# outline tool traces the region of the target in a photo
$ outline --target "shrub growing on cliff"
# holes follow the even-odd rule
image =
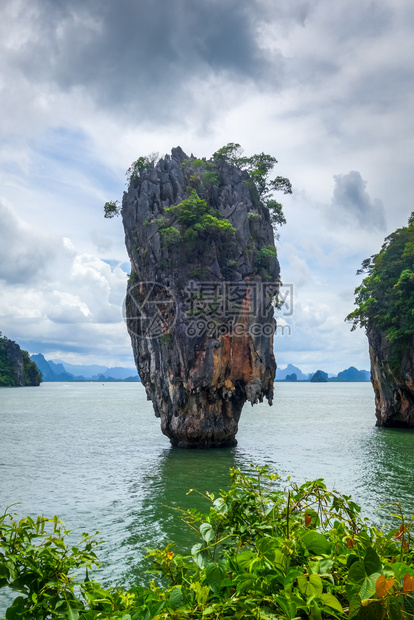
[[[166,216],[155,221],[159,227],[159,231],[165,247],[177,246],[181,241],[186,249],[191,251],[197,248],[203,250],[206,241],[214,241],[218,243],[231,240],[236,232],[228,219],[224,218],[217,209],[213,209],[208,206],[207,202],[199,197],[196,190],[192,190],[190,197],[178,204],[165,209]],[[179,230],[170,224],[176,223],[182,228]]]
[[[271,197],[274,191],[283,191],[284,194],[292,194],[292,187],[289,179],[278,175],[275,179],[270,179],[270,173],[277,162],[276,158],[268,154],[262,153],[247,157],[242,157],[242,150],[239,144],[235,143],[229,143],[214,153],[213,158],[215,162],[219,163],[223,161],[236,166],[248,172],[259,201],[269,210],[272,224],[275,227],[280,226],[286,223],[282,205]]]
[[[269,246],[265,246],[260,249],[257,253],[255,257],[255,265],[256,269],[260,271],[262,268],[266,271],[270,269],[275,261],[276,257],[276,248],[270,244]]]
[[[239,143],[229,143],[222,147],[216,151],[213,155],[213,160],[218,163],[224,161],[225,161],[236,166],[242,155],[242,149]]]
[[[155,165],[159,157],[159,153],[152,153],[147,156],[140,156],[137,160],[133,162],[126,172],[127,180],[127,184],[133,181],[138,180],[144,171],[150,167]]]
[[[119,216],[120,212],[120,207],[118,204],[119,201],[109,201],[105,203],[104,208],[104,217],[107,218],[112,218],[116,216]]]
[[[192,190],[190,197],[184,200],[180,203],[171,207],[166,208],[165,212],[175,217],[179,223],[184,225],[186,227],[191,227],[200,222],[202,216],[209,212],[209,208],[206,201],[200,198],[195,190]],[[213,214],[217,214],[216,209]]]
[[[179,230],[172,226],[168,226],[168,227],[160,229],[161,241],[163,247],[169,248],[175,245],[178,245],[181,241],[181,235]]]
[[[190,185],[193,189],[197,189],[201,187],[205,189],[209,189],[213,187],[218,187],[220,183],[216,167],[213,163],[204,159],[194,158],[196,159],[185,159],[181,164],[181,168],[188,176],[189,174]]]
[[[368,273],[362,283],[355,291],[355,303],[357,308],[347,316],[346,320],[352,322],[352,331],[358,326],[368,329],[372,327],[384,333],[386,338],[391,344],[391,356],[396,363],[407,348],[410,348],[414,330],[414,212],[409,219],[408,226],[398,229],[387,237],[379,253],[363,261],[362,267],[357,273]]]
[[[251,190],[253,200],[262,204],[269,211],[272,224],[275,228],[286,223],[281,204],[272,198],[273,191],[281,191],[285,194],[292,194],[292,187],[289,179],[279,176],[270,180],[270,173],[277,161],[275,157],[265,153],[255,154],[250,157],[242,156],[242,149],[238,143],[228,143],[213,154],[212,160],[208,161],[204,159],[194,158],[185,159],[181,164],[181,168],[188,178],[189,182],[188,191],[203,190],[210,190],[220,186],[219,165],[223,162],[236,166],[248,172],[251,180]],[[138,181],[146,170],[155,165],[159,157],[159,153],[153,153],[147,156],[142,156],[132,163],[126,172],[127,183]],[[107,201],[104,206],[104,218],[112,218],[120,214],[120,208],[117,201]]]
[[[41,619],[58,617],[83,620],[112,619],[133,620],[247,618],[267,620],[306,618],[312,619],[401,620],[412,617],[414,610],[414,576],[411,525],[403,516],[397,504],[396,511],[401,525],[386,533],[368,524],[360,515],[360,509],[349,496],[328,490],[321,479],[299,485],[289,482],[283,491],[280,478],[265,467],[256,467],[250,476],[231,469],[231,489],[216,496],[206,493],[212,507],[206,515],[193,510],[179,511],[183,520],[199,538],[189,554],[176,553],[170,545],[164,549],[150,549],[149,555],[163,585],[135,586],[127,590],[120,588],[105,589],[90,579],[89,570],[97,563],[94,539],[85,534],[80,545],[69,547],[65,541],[66,533],[58,519],[23,519],[18,522],[9,512],[0,518],[0,587],[10,584],[20,595],[6,612],[9,620]],[[86,580],[80,577],[79,570],[86,568]]]

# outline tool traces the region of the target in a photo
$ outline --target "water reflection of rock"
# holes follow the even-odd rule
[[[300,484],[306,479],[325,478],[327,487],[352,496],[362,507],[363,515],[378,523],[390,522],[386,512],[377,513],[377,509],[386,502],[400,500],[407,515],[414,514],[412,459],[413,432],[394,429],[377,429],[372,424],[372,393],[367,385],[340,386],[327,384],[332,393],[311,391],[318,385],[302,384],[300,398],[281,384],[277,412],[261,404],[249,416],[250,408],[245,413],[239,436],[239,448],[210,451],[188,451],[170,448],[154,442],[139,446],[139,458],[134,458],[136,447],[132,451],[122,482],[117,478],[117,505],[109,506],[105,513],[100,515],[100,521],[114,528],[104,535],[108,541],[114,541],[103,558],[107,562],[105,577],[107,583],[125,582],[148,582],[150,577],[145,574],[145,546],[161,546],[173,541],[177,543],[177,549],[190,548],[193,540],[191,532],[182,525],[177,513],[166,506],[189,508],[193,506],[202,511],[209,507],[196,493],[185,495],[190,488],[213,492],[229,486],[228,468],[235,466],[246,471],[249,463],[269,464],[281,474],[283,479],[289,475]]]
[[[178,513],[174,508],[188,509],[193,507],[206,513],[209,509],[209,501],[196,493],[187,494],[190,489],[195,489],[203,493],[207,491],[215,493],[230,486],[229,468],[237,465],[236,451],[230,448],[224,449],[216,449],[213,454],[209,451],[185,451],[173,448],[167,448],[157,455],[158,460],[152,459],[152,466],[143,474],[142,470],[136,472],[136,480],[128,484],[131,497],[140,498],[139,502],[131,502],[127,517],[127,523],[122,527],[126,533],[122,546],[124,560],[127,570],[123,577],[129,583],[148,583],[150,577],[144,573],[149,567],[149,562],[145,560],[146,546],[161,547],[173,541],[177,550],[189,550],[195,541],[194,534],[181,521]]]

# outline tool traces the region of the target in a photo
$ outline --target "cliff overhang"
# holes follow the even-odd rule
[[[155,164],[148,167],[132,178],[123,198],[122,213],[126,244],[131,264],[125,307],[125,314],[137,368],[149,400],[153,403],[155,415],[161,419],[161,431],[170,438],[172,444],[181,447],[222,447],[235,445],[239,419],[244,403],[272,402],[276,365],[273,350],[273,337],[275,328],[274,307],[279,285],[279,267],[269,210],[262,204],[247,172],[224,160],[215,162],[188,157],[179,146]]]

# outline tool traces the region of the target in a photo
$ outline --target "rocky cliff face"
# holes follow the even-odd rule
[[[414,211],[409,217],[407,226],[399,228],[386,237],[380,251],[376,254],[364,260],[358,274],[363,273],[367,274],[355,291],[355,310],[348,315],[347,320],[353,323],[352,330],[359,326],[365,328],[368,338],[371,363],[371,379],[375,394],[377,426],[414,428],[414,233]]]
[[[244,403],[272,402],[276,365],[273,352],[274,316],[273,302],[278,291],[279,269],[269,212],[261,203],[248,174],[225,161],[209,162],[189,157],[178,147],[158,162],[133,176],[123,198],[122,211],[126,243],[131,265],[125,308],[126,317],[137,368],[148,397],[153,403],[156,416],[161,418],[161,429],[174,445],[182,447],[210,447],[235,445],[239,419]]]
[[[7,387],[32,386],[39,386],[42,378],[37,368],[35,363],[31,361],[29,355],[26,351],[22,351],[17,343],[1,335],[0,331],[0,386]]]
[[[371,379],[375,395],[377,426],[396,427],[414,427],[414,341],[410,342],[406,352],[398,361],[398,369],[389,362],[393,359],[392,345],[381,331],[369,325],[367,332],[371,364]]]

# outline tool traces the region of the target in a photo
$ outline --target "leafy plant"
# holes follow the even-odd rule
[[[207,161],[204,159],[195,158],[193,159],[185,159],[181,164],[181,168],[189,177],[190,185],[190,189],[196,189],[203,188],[208,190],[213,187],[218,187],[220,183],[216,167],[213,162]]]
[[[182,521],[197,535],[199,542],[192,547],[190,555],[177,553],[170,544],[165,549],[149,549],[153,572],[160,580],[157,586],[154,581],[147,587],[105,589],[89,578],[89,570],[97,562],[94,550],[94,539],[85,534],[81,545],[70,548],[64,540],[66,533],[57,519],[23,519],[18,522],[7,512],[0,520],[0,587],[10,585],[21,594],[7,610],[7,619],[72,618],[86,620],[119,618],[123,620],[250,618],[269,620],[311,619],[400,620],[411,618],[414,612],[414,572],[411,534],[412,520],[405,519],[398,503],[393,509],[400,526],[383,533],[361,517],[359,508],[350,497],[327,489],[322,479],[296,484],[288,480],[285,489],[279,476],[265,467],[252,467],[250,474],[231,469],[231,488],[216,495],[206,493],[211,509],[204,515],[193,509],[185,511],[178,509]],[[84,580],[77,574],[80,568],[86,568]]]
[[[202,250],[206,243],[213,241],[217,243],[222,243],[226,241],[231,241],[236,231],[228,219],[224,218],[217,209],[210,208],[207,202],[199,197],[198,193],[193,189],[190,196],[177,205],[165,209],[166,216],[154,221],[158,224],[164,247],[168,247],[181,244],[187,251]],[[173,227],[171,223],[176,223],[180,228]]]
[[[107,218],[112,218],[116,216],[119,216],[120,212],[120,208],[118,204],[119,201],[109,201],[105,203],[104,208],[104,217]]]
[[[213,187],[218,187],[220,183],[219,178],[216,171],[212,170],[208,170],[202,174],[201,179],[202,186],[206,188]]]
[[[218,163],[225,161],[230,164],[245,170],[248,172],[253,186],[252,191],[254,202],[256,202],[256,194],[259,202],[269,210],[272,224],[275,228],[286,223],[286,221],[281,204],[272,198],[273,191],[283,191],[284,194],[292,194],[292,187],[289,179],[278,175],[275,179],[270,179],[270,173],[277,162],[276,158],[268,154],[262,153],[248,157],[242,156],[242,151],[240,145],[236,143],[229,143],[214,153],[213,160]]]
[[[163,247],[169,248],[173,246],[178,245],[181,241],[181,236],[180,231],[176,228],[172,226],[168,226],[168,227],[160,229],[161,240]]]
[[[229,143],[216,151],[213,155],[213,160],[218,163],[224,161],[232,165],[237,165],[242,155],[242,149],[240,144],[234,143]]]
[[[87,570],[98,564],[94,550],[97,544],[96,539],[84,533],[78,546],[69,547],[64,540],[69,533],[57,517],[51,519],[39,517],[35,520],[29,517],[17,521],[14,514],[7,511],[0,518],[0,587],[7,585],[20,594],[13,602],[7,611],[6,618],[10,620],[25,619],[39,619],[55,617],[78,618],[80,612],[85,606],[77,591],[85,582],[75,576],[79,568],[85,568],[87,577]]]
[[[249,212],[248,216],[248,220],[251,221],[256,221],[261,219],[261,215],[259,213]]]
[[[280,203],[273,199],[269,199],[266,203],[267,208],[269,209],[271,222],[273,226],[280,226],[287,223],[286,222],[281,203]]]
[[[149,167],[154,166],[157,161],[159,157],[159,153],[152,153],[147,156],[140,156],[137,160],[133,162],[126,172],[127,180],[127,184],[134,181],[138,180],[142,175]]]
[[[257,272],[264,272],[265,275],[272,267],[276,260],[276,249],[273,245],[269,245],[261,248],[256,254],[254,258],[254,265]]]
[[[279,176],[270,180],[270,173],[277,161],[275,157],[264,153],[256,154],[250,157],[243,156],[241,146],[236,143],[229,143],[215,152],[211,160],[202,159],[193,157],[185,159],[180,165],[189,184],[187,190],[190,196],[187,200],[191,200],[193,191],[197,191],[204,195],[214,195],[213,189],[220,186],[221,165],[225,162],[230,165],[235,166],[248,172],[250,179],[249,183],[253,201],[256,206],[261,205],[269,211],[271,223],[276,228],[286,223],[281,204],[272,197],[273,192],[282,191],[286,194],[292,194],[292,187],[289,179]],[[132,163],[126,172],[128,184],[141,180],[146,170],[155,165],[158,159],[158,153],[153,153],[147,156],[142,156]],[[107,201],[104,206],[104,217],[111,218],[119,215],[121,211],[118,201]]]

